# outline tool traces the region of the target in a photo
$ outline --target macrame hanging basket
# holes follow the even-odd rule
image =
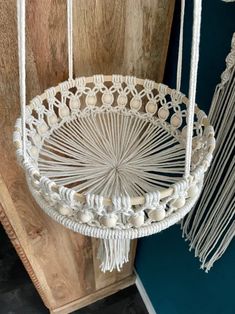
[[[204,112],[193,104],[190,111],[190,101],[179,91],[153,81],[140,79],[130,76],[113,75],[109,76],[98,75],[73,79],[71,74],[70,79],[46,90],[43,94],[35,97],[27,106],[23,106],[23,115],[16,121],[14,139],[18,159],[25,171],[29,188],[39,206],[52,218],[69,229],[84,235],[102,239],[99,252],[102,271],[120,269],[128,259],[130,240],[160,232],[182,219],[194,205],[202,188],[204,175],[211,161],[215,143],[213,130]],[[22,7],[19,5],[19,23],[22,27]],[[189,125],[190,114],[194,122]],[[188,172],[184,169],[188,159]],[[24,86],[20,89],[24,95]],[[25,70],[21,63],[20,70]],[[70,57],[70,70],[72,65]]]

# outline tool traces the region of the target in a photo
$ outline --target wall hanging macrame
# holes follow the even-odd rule
[[[196,201],[202,188],[204,175],[210,164],[215,144],[214,132],[204,112],[195,105],[195,101],[199,48],[201,13],[201,0],[194,1],[194,12],[189,99],[180,92],[180,84],[182,57],[184,0],[182,10],[177,86],[176,90],[150,80],[145,80],[129,76],[114,75],[73,78],[72,11],[72,0],[67,0],[69,79],[37,96],[26,106],[25,67],[25,1],[18,0],[18,27],[21,110],[21,118],[17,119],[14,135],[18,159],[25,171],[29,189],[40,207],[52,218],[69,229],[87,236],[101,238],[99,253],[102,271],[118,269],[128,260],[130,240],[159,232],[178,222],[189,212]]]
[[[226,59],[226,68],[221,77],[221,81],[217,86],[213,97],[209,115],[211,121],[215,127],[215,132],[217,140],[215,157],[205,179],[205,186],[196,207],[190,213],[182,222],[183,235],[190,241],[190,249],[195,249],[195,256],[200,258],[201,264],[201,268],[207,272],[213,266],[214,262],[222,256],[232,240],[235,234],[235,138],[235,49],[235,33],[234,33],[230,52]]]

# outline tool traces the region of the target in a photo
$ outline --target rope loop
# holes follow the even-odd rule
[[[131,200],[130,196],[126,195],[124,196],[113,197],[112,200],[114,212],[122,213],[127,215],[133,212],[132,206],[131,204]]]
[[[163,96],[164,96],[164,99],[166,94],[167,96],[168,91],[168,86],[164,84],[160,83],[158,85],[159,94]]]
[[[78,91],[83,91],[86,85],[86,82],[85,77],[78,77],[80,78],[76,78],[75,81],[75,86],[77,87]]]
[[[123,76],[121,75],[112,75],[112,82],[115,87],[121,87],[121,85],[123,82]]]
[[[149,92],[153,90],[155,85],[155,82],[151,80],[147,79],[146,80],[145,78],[144,83],[143,85],[145,89]]]
[[[160,202],[160,192],[158,191],[153,191],[155,192],[150,192],[146,194],[145,195],[145,201],[144,208],[147,209],[156,209],[158,206]]]
[[[175,183],[174,182],[173,189],[173,193],[172,198],[176,198],[183,197],[185,196],[186,190],[188,187],[188,185],[187,180],[181,180],[179,181]]]
[[[75,205],[75,196],[76,192],[74,190],[66,188],[67,187],[62,186],[60,187],[59,188],[59,193],[61,200],[67,204],[68,205],[72,207]]]
[[[100,75],[94,75],[93,78],[94,82],[97,87],[102,87],[104,84],[103,85],[104,81],[104,77],[101,73]]]
[[[127,85],[130,89],[131,90],[135,88],[136,84],[136,77],[132,76],[126,76],[125,80],[126,78],[126,83]]]
[[[68,81],[64,81],[64,82],[59,83],[59,87],[61,91],[61,93],[66,94],[68,93],[68,89],[70,88],[70,85]]]
[[[40,183],[41,189],[43,192],[44,193],[48,195],[50,195],[52,192],[52,188],[55,184],[48,178],[44,176],[42,178],[41,176]]]
[[[55,95],[56,95],[56,91],[54,87],[51,87],[47,89],[46,88],[45,92],[47,96],[48,100],[53,99],[54,99]]]

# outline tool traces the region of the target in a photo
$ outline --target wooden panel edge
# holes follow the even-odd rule
[[[4,204],[0,202],[0,221],[11,242],[15,249],[22,262],[32,281],[42,300],[44,304],[47,308],[49,308],[49,304],[46,295],[30,263],[20,242],[14,230],[12,225],[5,212],[4,208]],[[5,184],[0,175],[0,193],[5,195],[5,197],[7,197],[11,198],[7,188]]]
[[[135,274],[132,274],[132,275],[118,282],[101,289],[91,294],[80,299],[74,301],[56,309],[51,310],[49,314],[67,314],[84,307],[97,301],[113,294],[125,288],[126,288],[135,283],[136,278]]]

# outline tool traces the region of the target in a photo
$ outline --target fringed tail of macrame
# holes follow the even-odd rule
[[[196,206],[182,222],[183,235],[190,243],[190,250],[195,249],[195,256],[199,258],[201,263],[201,268],[208,272],[216,261],[221,257],[231,242],[235,234],[235,160],[234,156],[235,146],[235,122],[234,124],[235,114],[234,108],[235,100],[235,32],[232,41],[232,49],[226,59],[226,63],[227,67],[221,76],[221,83],[217,85],[212,102],[209,115],[212,125],[214,125],[217,142],[215,152],[215,156],[206,177],[204,188]]]
[[[98,252],[98,257],[101,262],[100,267],[103,272],[109,271],[111,272],[116,269],[117,271],[121,271],[123,264],[128,262],[129,260],[130,243],[131,239],[100,239],[100,244]]]

